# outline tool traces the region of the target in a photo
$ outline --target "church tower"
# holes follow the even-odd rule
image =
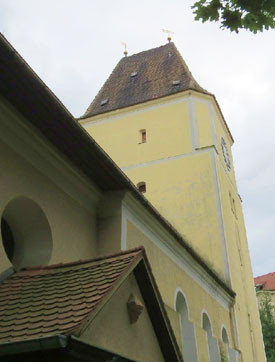
[[[265,360],[251,268],[241,201],[237,188],[231,149],[233,138],[214,95],[205,90],[196,82],[174,44],[169,44],[130,56],[125,56],[117,65],[106,82],[85,113],[80,122],[156,208],[186,239],[192,247],[236,293],[236,300],[234,311],[237,338],[242,354],[242,361],[261,362]]]

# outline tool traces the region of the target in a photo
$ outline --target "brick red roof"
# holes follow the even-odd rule
[[[31,268],[14,273],[0,284],[0,343],[4,343],[70,333],[75,330],[83,324],[107,294],[112,290],[123,275],[143,257],[143,248],[138,248],[127,252],[121,252],[117,254],[88,261],[81,261],[74,263],[49,266],[35,268]]]
[[[163,46],[122,58],[113,71],[87,110],[83,117],[86,118],[98,114],[117,109],[140,103],[190,89],[196,90],[200,92],[207,93],[195,80],[174,44],[175,43],[169,43]]]
[[[263,285],[263,288],[261,289],[268,290],[275,290],[275,272],[273,272],[271,273],[256,277],[254,279],[255,286],[258,285]]]

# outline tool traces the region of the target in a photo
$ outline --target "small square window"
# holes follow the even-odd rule
[[[146,131],[147,130],[144,129],[140,130],[141,140],[140,144],[141,143],[146,143],[147,139],[146,135]]]

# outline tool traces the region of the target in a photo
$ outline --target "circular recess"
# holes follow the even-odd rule
[[[50,259],[52,251],[52,236],[50,227],[46,215],[37,203],[32,200],[25,197],[19,197],[9,202],[2,215],[1,222],[1,233],[3,245],[7,256],[16,269],[29,266],[44,265],[48,263]]]

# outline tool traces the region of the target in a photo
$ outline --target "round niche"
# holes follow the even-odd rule
[[[23,197],[18,197],[8,203],[1,217],[1,233],[3,245],[7,256],[13,265],[17,270],[23,267],[49,264],[48,263],[52,252],[52,236],[50,227],[46,215],[37,203],[30,199]]]

